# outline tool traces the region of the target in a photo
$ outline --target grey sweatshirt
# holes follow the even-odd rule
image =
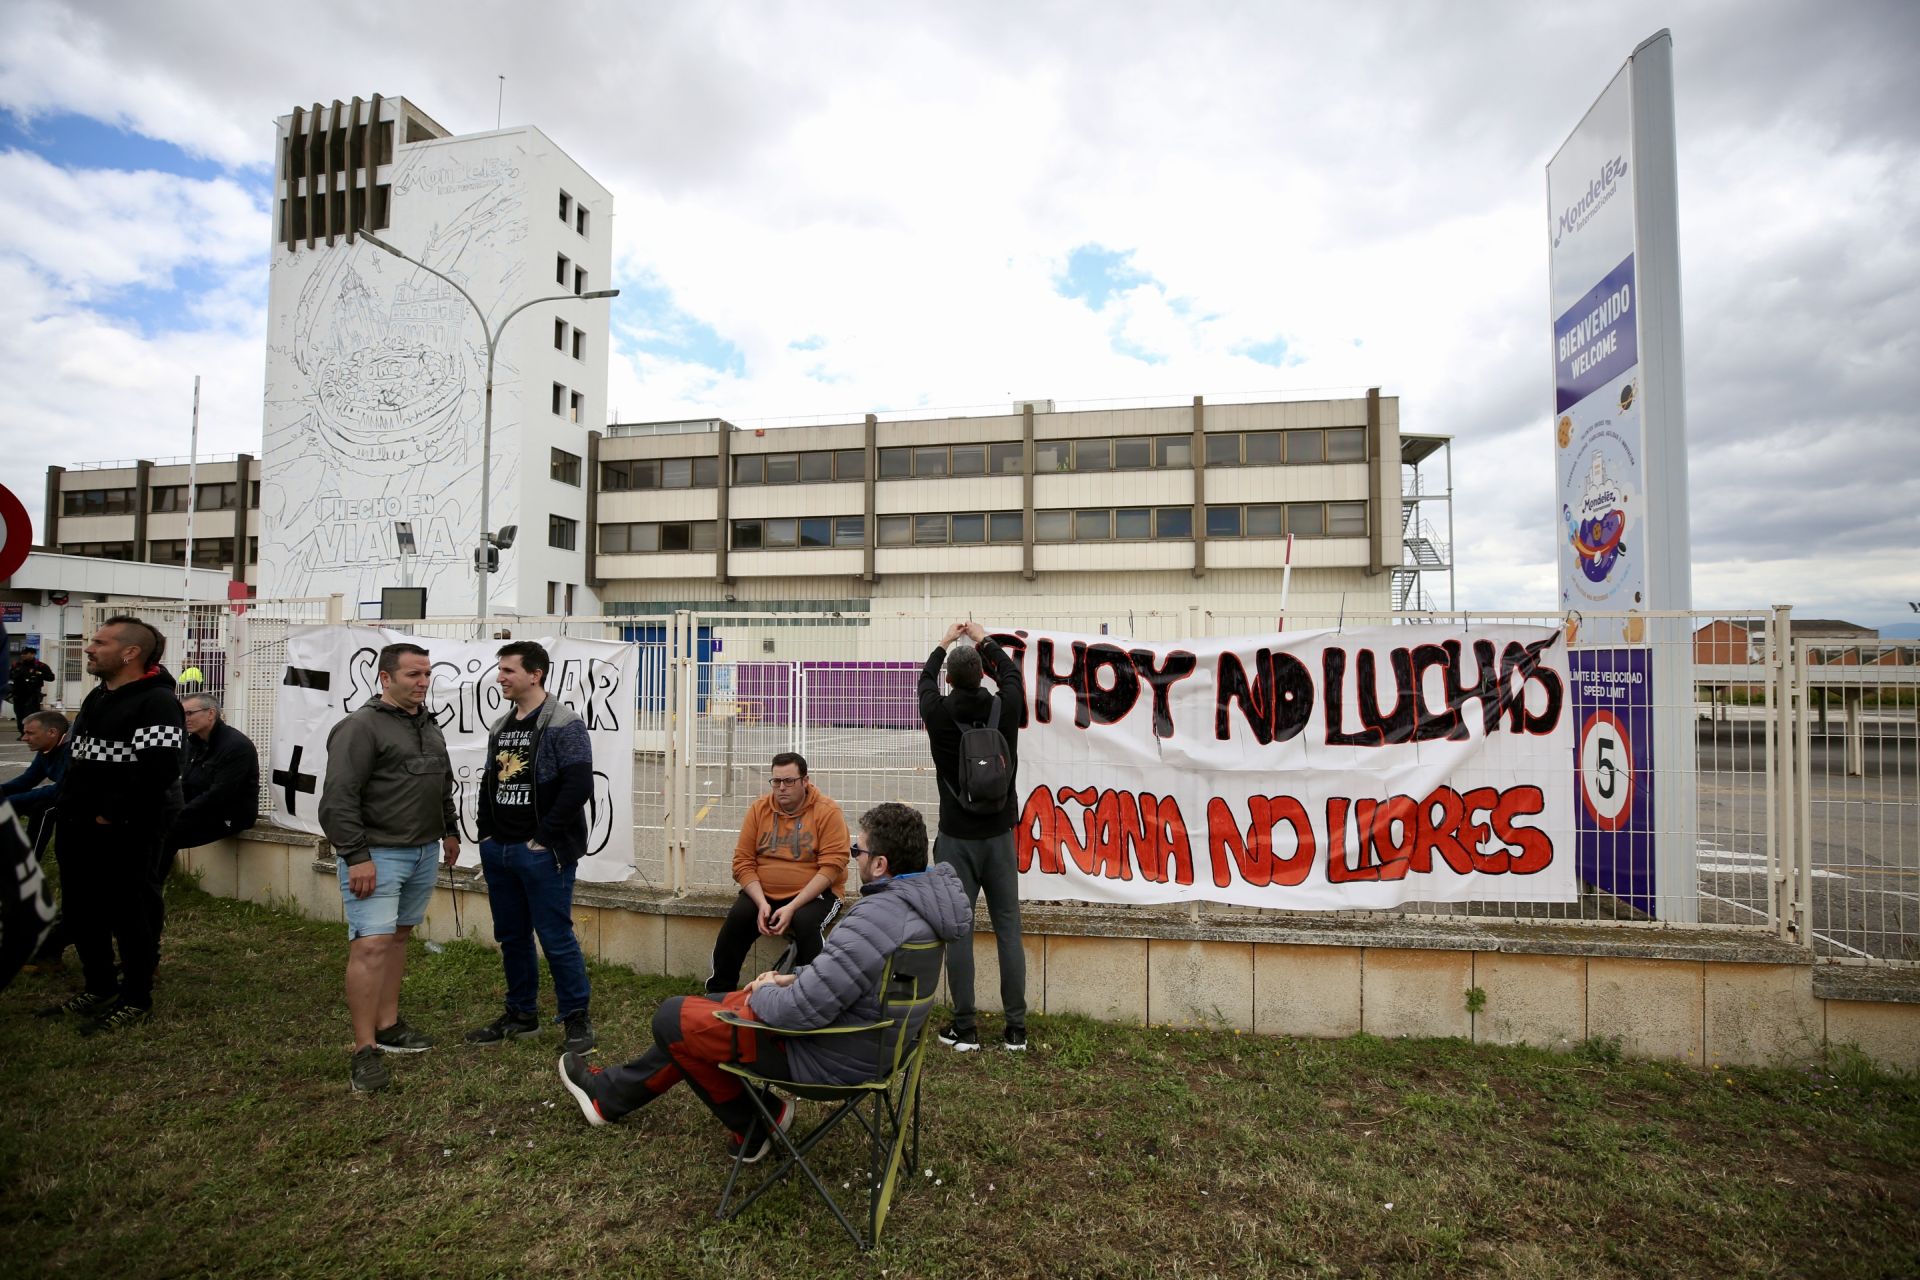
[[[427,712],[410,715],[376,697],[341,720],[329,735],[327,765],[319,813],[322,828],[340,858],[351,866],[369,860],[371,847],[416,847],[459,833],[451,764],[442,732]]]

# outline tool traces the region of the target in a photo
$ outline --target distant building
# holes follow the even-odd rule
[[[263,595],[346,595],[350,615],[405,579],[427,588],[430,613],[451,616],[474,608],[487,334],[461,291],[471,296],[493,328],[524,303],[535,302],[505,328],[495,367],[489,525],[519,527],[518,540],[488,584],[490,613],[594,612],[599,607],[586,583],[588,428],[605,420],[608,312],[605,302],[572,300],[611,283],[611,194],[537,128],[520,127],[455,137],[406,99],[376,97],[296,108],[277,122],[273,251],[270,272],[259,577]],[[458,282],[458,288],[365,242],[366,231]],[[417,552],[401,564],[401,523],[407,525]]]
[[[182,458],[84,463],[71,468],[49,467],[41,545],[64,555],[181,566],[186,562],[190,504],[193,565],[197,568],[226,571],[234,581],[254,586],[259,556],[261,469],[259,460],[247,454],[201,459],[194,467]]]

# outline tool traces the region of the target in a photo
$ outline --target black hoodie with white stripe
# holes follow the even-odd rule
[[[102,816],[112,823],[141,823],[164,831],[182,806],[180,777],[185,739],[184,714],[175,694],[175,680],[164,668],[156,665],[140,678],[114,689],[102,684],[88,694],[71,728],[71,762],[55,804],[63,819],[87,821]]]

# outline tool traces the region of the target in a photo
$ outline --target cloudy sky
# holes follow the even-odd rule
[[[193,374],[204,375],[202,453],[258,449],[274,118],[299,103],[377,93],[410,97],[455,133],[493,128],[502,74],[505,124],[538,124],[616,194],[616,308],[610,403],[623,421],[713,414],[743,423],[926,408],[1380,387],[1400,396],[1405,429],[1454,435],[1462,607],[1552,609],[1555,593],[1545,163],[1637,43],[1665,25],[1674,37],[1696,608],[1772,605],[1878,625],[1916,620],[1920,544],[1920,120],[1910,74],[1920,47],[1920,6],[1907,2],[1322,5],[1263,3],[674,4],[342,3],[311,7],[11,0],[0,35],[0,474],[38,518],[47,464],[187,453]]]

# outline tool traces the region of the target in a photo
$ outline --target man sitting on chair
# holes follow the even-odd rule
[[[854,1084],[882,1075],[877,1036],[847,1035],[796,1038],[738,1031],[713,1016],[722,1008],[769,1027],[796,1031],[870,1023],[881,1017],[880,980],[893,953],[907,943],[970,939],[972,916],[961,880],[950,865],[927,867],[927,838],[924,818],[906,805],[888,801],[860,818],[861,839],[851,850],[861,882],[861,900],[840,920],[817,959],[797,973],[762,973],[744,988],[719,1000],[697,996],[672,997],[662,1004],[653,1018],[654,1046],[626,1065],[602,1069],[569,1052],[559,1062],[561,1079],[591,1125],[603,1125],[647,1104],[683,1079],[729,1130],[728,1151],[752,1163],[765,1155],[772,1137],[755,1124],[755,1110],[743,1084],[717,1063],[754,1063],[762,1074],[801,1083]],[[766,1099],[783,1130],[791,1123],[794,1102]]]

